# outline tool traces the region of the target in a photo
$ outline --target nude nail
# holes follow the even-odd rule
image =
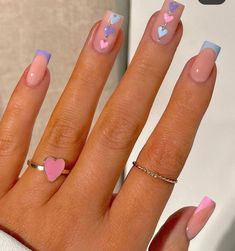
[[[190,72],[192,79],[196,82],[205,82],[209,77],[213,69],[214,68],[215,62],[220,52],[221,48],[217,45],[211,42],[207,41],[205,41],[200,51],[193,64]]]
[[[172,39],[174,36],[184,9],[184,5],[172,0],[165,0],[165,1],[159,13],[156,21],[153,27],[152,36],[154,40],[160,44],[165,45],[169,43]]]
[[[187,225],[186,232],[187,237],[190,241],[191,240],[196,237],[206,224],[209,219],[214,211],[215,207],[216,207],[216,203],[208,197],[207,196],[203,198],[203,199],[195,211],[193,215],[190,219]]]
[[[124,17],[120,15],[108,10],[106,12],[104,17],[100,24],[100,25],[96,33],[96,35],[94,41],[94,47],[98,52],[103,53],[107,53],[111,51],[115,44],[120,30],[122,26],[124,19]]]
[[[26,78],[28,87],[29,86],[35,86],[39,84],[43,78],[45,74],[49,60],[50,60],[51,55],[49,52],[42,50],[37,50],[34,57],[33,62],[32,62]]]

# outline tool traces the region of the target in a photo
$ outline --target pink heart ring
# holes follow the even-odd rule
[[[47,178],[50,182],[54,182],[60,175],[68,175],[70,171],[71,170],[65,169],[65,160],[61,158],[56,158],[51,156],[44,158],[44,164],[42,165],[40,165],[30,160],[27,161],[27,164],[33,168],[34,168],[40,171],[45,171]]]

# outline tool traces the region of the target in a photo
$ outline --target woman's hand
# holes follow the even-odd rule
[[[1,175],[0,190],[0,226],[6,231],[34,250],[80,250],[85,251],[108,250],[146,250],[155,230],[158,221],[173,189],[173,184],[158,178],[154,178],[134,166],[118,194],[113,196],[113,190],[133,147],[145,124],[153,102],[170,65],[182,35],[182,25],[179,20],[184,7],[174,2],[166,0],[162,10],[152,16],[135,55],[119,85],[105,107],[89,136],[88,134],[98,100],[123,40],[123,34],[121,30],[122,17],[108,11],[102,22],[95,25],[90,33],[69,81],[48,123],[43,136],[32,158],[33,162],[42,165],[48,156],[65,159],[66,168],[72,171],[67,175],[60,175],[59,165],[54,164],[54,168],[46,172],[37,170],[30,165],[19,180],[18,177],[27,154],[34,123],[48,88],[50,77],[46,65],[50,57],[46,52],[39,51],[32,64],[25,71],[11,97],[0,124],[0,171]],[[165,112],[137,158],[137,163],[174,180],[179,176],[192,146],[198,127],[211,99],[216,77],[215,59],[220,49],[216,46],[206,43],[199,55],[191,59],[186,65],[177,83]],[[179,220],[175,227],[180,226],[185,245],[181,247],[182,242],[172,241],[179,231],[167,229],[169,221],[150,246],[150,250],[186,250],[190,241],[205,223],[214,208],[214,203],[210,201],[202,211],[200,228],[194,220],[188,223],[194,212],[194,208],[185,209],[177,214]],[[195,233],[190,235],[190,229],[186,231],[187,224],[193,226]],[[161,240],[162,245],[156,245],[156,241]],[[168,235],[163,234],[166,230]]]

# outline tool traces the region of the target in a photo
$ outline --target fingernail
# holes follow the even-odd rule
[[[27,84],[29,86],[35,86],[39,84],[43,78],[45,74],[51,55],[49,52],[42,50],[37,50],[34,57],[33,62],[32,62],[26,78]]]
[[[208,197],[207,196],[203,198],[203,199],[195,211],[193,215],[189,221],[187,225],[186,231],[187,237],[190,241],[191,240],[196,237],[206,224],[209,219],[214,211],[215,207],[216,207],[216,203]]]
[[[165,1],[154,25],[152,35],[154,40],[160,44],[165,45],[169,43],[172,39],[173,38],[180,21],[183,11],[185,6],[184,5],[172,0],[165,0]]]
[[[106,53],[111,51],[114,46],[118,36],[119,30],[121,29],[124,19],[124,17],[120,15],[108,10],[105,14],[105,15],[96,33],[96,35],[94,41],[94,47],[98,52],[102,53]]]
[[[199,82],[205,82],[209,77],[214,67],[215,63],[215,62],[220,52],[221,48],[217,45],[211,42],[207,41],[205,41],[201,49],[192,66],[191,71],[191,76],[194,81]]]

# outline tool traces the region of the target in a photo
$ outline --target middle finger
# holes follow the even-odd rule
[[[147,26],[144,36],[132,61],[118,88],[107,104],[91,134],[75,166],[71,174],[66,180],[61,190],[67,195],[73,193],[72,199],[82,195],[81,191],[84,190],[87,194],[94,195],[91,200],[94,206],[106,207],[112,195],[113,190],[132,148],[146,121],[153,102],[172,60],[182,34],[182,25],[180,24],[180,18],[184,8],[182,4],[177,4],[177,8],[172,13],[172,21],[167,24],[166,28],[168,32],[165,37],[158,29],[165,23],[164,14],[169,12],[172,1],[166,0],[161,11],[153,16]],[[96,195],[98,190],[100,195]]]

